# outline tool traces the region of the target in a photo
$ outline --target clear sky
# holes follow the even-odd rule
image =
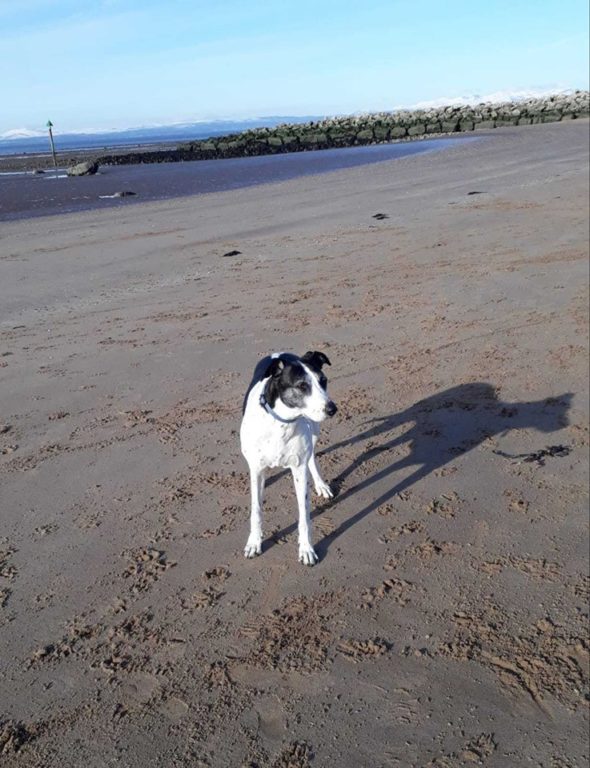
[[[60,131],[127,127],[192,120],[280,115],[327,115],[383,110],[438,98],[516,90],[588,87],[588,0],[303,0],[92,0],[0,0],[0,135],[13,128],[43,129],[49,117]]]

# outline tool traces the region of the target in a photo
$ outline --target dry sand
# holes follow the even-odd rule
[[[587,633],[588,299],[588,122],[499,130],[481,142],[437,153],[240,191],[2,225],[0,232],[0,477],[1,485],[0,574],[0,760],[3,766],[67,767],[244,766],[263,768],[513,766],[575,768],[587,765],[588,645]],[[332,360],[330,390],[341,411],[323,430],[319,464],[340,495],[331,503],[314,501],[314,538],[321,562],[312,569],[297,564],[295,499],[289,478],[276,473],[268,488],[264,554],[251,562],[241,555],[247,535],[248,482],[237,439],[242,395],[258,357],[277,349],[325,351]],[[549,446],[555,455],[527,456]]]

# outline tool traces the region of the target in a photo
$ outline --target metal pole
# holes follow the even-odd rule
[[[47,125],[49,131],[49,135],[53,160],[55,169],[56,179],[58,176],[58,170],[56,154],[53,136],[52,132],[52,128],[53,124],[49,119]]]

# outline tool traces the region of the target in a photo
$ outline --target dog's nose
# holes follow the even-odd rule
[[[337,411],[337,407],[333,401],[328,401],[328,402],[325,407],[325,411],[328,416],[330,417],[334,416]]]

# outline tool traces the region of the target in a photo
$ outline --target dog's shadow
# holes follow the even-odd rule
[[[331,545],[338,537],[389,501],[395,496],[453,460],[477,447],[486,439],[518,429],[533,428],[543,433],[550,433],[568,425],[568,413],[573,395],[569,393],[537,401],[525,402],[504,402],[499,399],[495,387],[488,383],[469,383],[456,386],[421,400],[401,413],[370,419],[366,430],[349,439],[341,441],[318,453],[320,466],[321,457],[344,448],[358,447],[358,454],[330,483],[336,494],[336,499],[315,509],[312,518],[322,514],[327,509],[388,478],[393,479],[391,486],[329,533],[314,546],[318,555],[322,559]],[[391,452],[406,453],[346,489],[346,480],[379,454]],[[276,541],[295,531],[297,527],[295,523],[274,534],[272,538]],[[411,467],[417,468],[396,481],[395,474]],[[408,429],[399,434],[406,424]]]

